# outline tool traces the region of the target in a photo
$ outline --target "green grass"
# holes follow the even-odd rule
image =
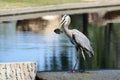
[[[78,3],[82,1],[80,0],[0,0],[0,9],[7,9],[16,8],[29,7],[41,6],[52,5],[62,4],[67,3]]]

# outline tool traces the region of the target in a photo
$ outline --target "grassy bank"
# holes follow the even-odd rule
[[[82,1],[80,0],[0,0],[0,9],[7,9],[16,8],[29,7],[41,6],[50,5],[54,5],[68,3],[78,3]]]

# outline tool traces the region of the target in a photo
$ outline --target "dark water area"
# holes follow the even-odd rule
[[[75,64],[76,56],[76,51],[74,47],[66,36],[63,34],[58,35],[53,32],[45,34],[41,34],[35,33],[31,31],[20,31],[16,31],[16,21],[12,21],[14,22],[4,23],[0,23],[0,61],[1,63],[8,62],[32,62],[30,61],[36,62],[38,66],[37,67],[38,71],[53,71],[57,70],[62,71],[67,70],[71,70],[74,64]],[[87,69],[117,69],[115,68],[119,69],[120,67],[120,28],[120,24],[112,24],[115,25],[111,27],[111,30],[109,26],[101,26],[103,27],[89,25],[88,30],[88,37],[90,40],[95,52],[95,56],[87,59]],[[72,16],[72,22],[70,28],[73,28],[73,26],[81,31],[82,31],[83,27],[82,26],[81,16],[77,15],[76,16]],[[81,67],[81,66],[82,65],[78,66]]]

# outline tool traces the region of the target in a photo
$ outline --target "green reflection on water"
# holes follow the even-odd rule
[[[107,25],[105,26],[90,25],[89,23],[88,28],[88,37],[90,40],[94,50],[95,54],[96,55],[92,58],[87,60],[88,61],[87,64],[87,68],[90,69],[92,68],[93,69],[111,68],[120,68],[120,57],[119,59],[120,55],[120,34],[119,36],[120,32],[120,24],[111,24],[112,25],[110,28],[110,24]],[[72,22],[71,26],[73,26],[70,28],[75,28],[80,30],[81,32],[83,28],[82,25],[82,19],[81,15],[73,15],[71,16],[72,18]]]

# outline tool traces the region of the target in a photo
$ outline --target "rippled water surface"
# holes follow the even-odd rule
[[[71,69],[73,64],[75,61],[75,54],[72,53],[75,53],[75,50],[73,46],[69,41],[67,37],[63,34],[59,35],[54,33],[55,32],[48,34],[38,34],[30,32],[17,32],[15,27],[15,23],[6,23],[4,24],[0,24],[0,58],[0,62],[28,62],[32,61],[37,62],[38,66],[38,70],[40,71],[53,70],[67,70]]]
[[[30,32],[20,32],[16,31],[16,22],[9,22],[7,23],[0,23],[0,63],[7,62],[36,62],[38,71],[44,71],[67,70],[71,70],[73,66],[75,63],[76,57],[75,56],[76,51],[74,47],[66,36],[63,34],[58,35],[53,32],[45,34],[36,33]],[[104,27],[90,26],[88,28],[88,37],[90,40],[93,48],[95,52],[95,56],[91,58],[87,58],[87,69],[113,69],[120,68],[120,31],[119,26],[120,24],[114,24],[114,26],[110,29],[109,25],[108,27]],[[81,63],[77,66],[81,67]],[[79,21],[78,24],[80,24]]]

